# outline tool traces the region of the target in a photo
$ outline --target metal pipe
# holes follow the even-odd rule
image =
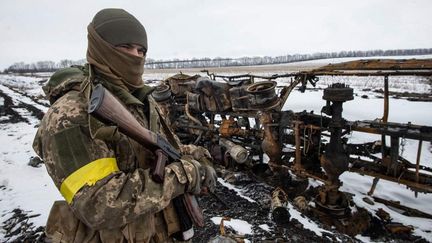
[[[295,144],[296,148],[295,153],[295,157],[294,166],[295,170],[299,171],[302,170],[301,157],[301,151],[300,146],[301,142],[300,133],[300,125],[303,123],[299,121],[294,121],[293,124],[294,122],[295,140]]]
[[[384,113],[382,118],[382,122],[387,124],[389,112],[389,95],[388,80],[388,76],[384,76]]]
[[[379,180],[380,179],[376,177],[373,179],[373,183],[370,189],[371,190],[367,193],[369,196],[373,196],[372,195],[374,192],[376,188],[377,184]]]
[[[196,118],[190,114],[189,108],[189,104],[186,104],[185,107],[185,112],[188,118],[192,120],[195,123],[200,126],[202,126],[202,123]]]
[[[248,151],[244,148],[242,146],[238,145],[233,142],[229,140],[224,138],[220,138],[219,143],[222,146],[226,148],[228,152],[235,161],[240,164],[245,163],[248,157]]]
[[[288,210],[286,206],[285,206],[287,202],[288,198],[286,192],[282,189],[278,187],[272,193],[271,203],[272,217],[274,221],[278,224],[281,224],[288,223],[290,219],[290,215]]]
[[[422,140],[419,140],[417,155],[416,164],[416,181],[418,184],[419,180],[419,174],[420,160],[421,154],[422,144]]]

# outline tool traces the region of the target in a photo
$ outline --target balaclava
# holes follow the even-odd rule
[[[142,76],[144,71],[144,64],[145,58],[132,55],[113,48],[117,45],[124,44],[136,44],[140,45],[147,51],[147,37],[146,32],[142,24],[132,15],[122,9],[103,9],[96,14],[92,21],[88,26],[88,38],[87,61],[96,68],[96,72],[104,76],[108,82],[121,87],[129,91],[132,91],[143,86]]]

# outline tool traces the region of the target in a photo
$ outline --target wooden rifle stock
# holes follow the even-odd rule
[[[162,183],[164,179],[164,169],[167,162],[181,159],[181,154],[163,137],[143,127],[116,97],[107,90],[101,84],[97,84],[94,88],[90,99],[88,113],[96,117],[103,122],[117,125],[120,131],[129,137],[133,139],[148,149],[155,152],[157,159],[152,168],[152,179],[158,183]],[[192,237],[190,233],[192,226],[192,222],[201,227],[204,225],[202,212],[197,203],[195,197],[189,194],[172,199],[178,215],[181,222],[183,234],[183,240],[187,240],[186,236]]]
[[[94,89],[91,96],[88,113],[107,123],[113,123],[118,126],[119,130],[126,135],[139,143],[148,149],[155,152],[158,158],[152,169],[152,179],[159,183],[163,182],[165,164],[167,160],[174,161],[180,159],[181,155],[168,141],[161,136],[143,127],[136,119],[110,92],[105,89],[102,85],[98,84]]]

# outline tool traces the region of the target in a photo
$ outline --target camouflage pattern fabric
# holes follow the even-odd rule
[[[145,242],[170,242],[162,210],[169,205],[172,198],[185,193],[187,185],[198,185],[200,180],[190,161],[183,161],[170,164],[165,169],[165,181],[161,184],[154,183],[151,178],[149,170],[149,162],[153,160],[153,153],[119,132],[110,138],[91,138],[90,129],[92,118],[87,113],[87,100],[83,93],[73,89],[56,100],[43,118],[35,138],[33,146],[36,152],[44,161],[48,172],[59,189],[66,178],[85,165],[102,158],[115,158],[119,170],[92,184],[83,186],[74,196],[71,204],[59,204],[60,210],[52,210],[54,220],[67,222],[73,214],[79,219],[79,225],[69,232],[60,226],[54,230],[56,234],[52,241],[63,242],[79,242],[84,239],[92,239],[87,242],[124,242],[128,241]],[[142,106],[137,103],[126,106],[143,126],[148,127],[149,125]]]

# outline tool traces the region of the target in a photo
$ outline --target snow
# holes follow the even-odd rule
[[[47,79],[47,77],[33,76],[29,76],[7,75],[2,75],[2,81],[1,79],[2,84],[4,84],[18,89],[24,91],[28,94],[42,94],[41,86],[40,86],[39,82],[41,82]]]
[[[249,201],[250,202],[256,202],[256,201],[247,196],[246,196],[241,192],[244,190],[235,187],[235,186],[227,182],[223,179],[222,178],[218,178],[218,182],[224,186],[235,191],[236,191],[237,194],[241,197]]]
[[[48,108],[47,106],[40,105],[36,103],[35,103],[29,98],[21,95],[13,91],[11,88],[3,86],[0,86],[0,90],[4,92],[6,94],[11,97],[14,103],[14,105],[18,105],[16,101],[20,101],[24,103],[31,104],[37,108],[45,112],[49,109]],[[22,110],[24,111],[19,113],[23,116],[28,116],[28,111],[26,110]],[[37,125],[39,122],[39,121],[35,121]],[[19,109],[14,109],[17,110]]]
[[[319,225],[310,219],[304,216],[296,209],[294,207],[291,203],[288,203],[288,209],[291,216],[291,218],[295,218],[296,219],[302,224],[303,224],[304,228],[308,229],[312,231],[319,236],[322,236],[322,233],[325,232],[331,234],[332,232],[322,229]]]
[[[228,221],[229,220],[224,220],[224,225],[225,227],[229,227],[236,231],[238,234],[245,235],[249,234],[249,235],[253,234],[252,225],[247,222],[243,220],[235,219],[231,219]],[[223,217],[212,217],[211,219],[214,224],[219,225],[220,225],[222,218]]]
[[[29,123],[22,122],[14,124],[0,124],[0,155],[0,159],[3,163],[0,167],[0,186],[4,186],[0,193],[0,221],[3,222],[11,216],[7,214],[11,209],[19,208],[32,214],[40,214],[40,217],[33,217],[28,220],[38,226],[45,225],[51,206],[55,200],[60,200],[61,196],[46,171],[44,165],[39,168],[35,168],[27,165],[31,156],[36,156],[32,148],[32,143],[36,130],[35,125],[39,124],[38,120],[23,109],[14,109],[21,115],[29,120]],[[41,78],[6,76],[5,83],[2,75],[1,82],[9,86],[18,87],[20,90],[31,91],[36,94],[41,92],[40,87],[36,82]],[[0,84],[0,90],[11,97],[15,105],[21,102],[31,104],[46,112],[47,107],[36,104],[28,98],[18,94],[9,88]],[[18,82],[14,84],[12,78],[17,78]],[[3,237],[0,231],[0,239]]]
[[[354,237],[362,242],[373,242],[370,237],[363,236],[359,235],[357,235]]]
[[[258,226],[260,228],[266,231],[270,231],[270,227],[266,224],[262,224]]]
[[[13,209],[18,208],[37,214],[42,214],[38,217],[31,218],[28,220],[38,226],[45,225],[51,206],[55,200],[61,199],[59,192],[48,175],[44,167],[36,168],[27,165],[30,157],[35,155],[31,147],[35,131],[34,125],[23,123],[15,124],[0,124],[0,131],[0,161],[2,161],[2,166],[0,166],[0,186],[4,186],[4,190],[0,190],[0,221],[3,222],[9,217],[6,213]],[[0,239],[2,238],[0,231]]]

